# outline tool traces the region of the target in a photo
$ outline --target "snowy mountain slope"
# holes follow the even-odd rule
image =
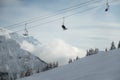
[[[86,57],[76,61],[72,63],[65,66],[62,66],[52,70],[48,71],[38,74],[31,76],[27,78],[19,79],[20,80],[120,80],[120,49],[116,50],[114,50],[106,52],[99,52],[98,54]]]
[[[31,70],[32,73],[36,73],[38,71],[42,71],[47,65],[47,63],[46,63],[39,58],[33,55],[29,52],[25,50],[21,49],[21,47],[16,41],[11,38],[10,37],[8,33],[3,31],[0,34],[0,72],[14,73],[18,75],[19,76],[21,76],[22,73],[27,71],[30,70]]]
[[[25,36],[18,34],[14,32],[10,33],[9,32],[10,37],[19,43],[23,43],[23,41],[27,41],[27,42],[36,46],[37,45],[41,44],[38,40],[31,36]]]
[[[0,28],[0,35],[2,35],[6,36],[10,38],[10,34],[9,36],[10,31],[2,28]]]
[[[22,44],[24,42],[22,41],[27,41],[27,42],[36,46],[37,45],[41,44],[38,40],[31,36],[24,36],[19,34],[15,32],[10,31],[6,29],[0,28],[0,35],[4,35],[8,36],[17,42]]]

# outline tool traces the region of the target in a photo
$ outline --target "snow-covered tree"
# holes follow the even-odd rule
[[[97,54],[99,51],[99,49],[98,48],[92,49],[92,48],[88,50],[87,49],[87,53],[86,56],[93,55],[93,54]]]
[[[58,67],[59,65],[57,61],[55,64],[55,67]]]
[[[77,56],[76,59],[77,60],[80,58]]]
[[[105,51],[107,52],[108,51],[106,47]]]
[[[118,47],[119,49],[120,47],[120,42],[119,40]]]
[[[72,63],[72,59],[70,58],[68,62],[68,63]]]
[[[110,50],[116,49],[114,42],[113,43],[112,41]]]

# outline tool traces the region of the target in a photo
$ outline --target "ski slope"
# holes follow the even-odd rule
[[[97,54],[86,57],[78,60],[70,64],[56,68],[56,69],[51,70],[37,74],[33,75],[32,76],[20,79],[17,80],[120,80],[120,49],[116,49],[118,50],[114,50],[106,52],[100,52]]]

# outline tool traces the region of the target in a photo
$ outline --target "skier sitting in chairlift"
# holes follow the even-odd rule
[[[64,24],[64,16],[63,18],[63,25],[61,26],[63,30],[67,30],[66,26]]]

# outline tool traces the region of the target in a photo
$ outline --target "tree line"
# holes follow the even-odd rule
[[[114,41],[113,42],[112,40],[111,45],[109,49],[106,48],[105,50],[106,52],[110,50],[114,50],[115,49],[120,48],[120,40],[117,45],[116,47]],[[100,51],[99,50],[98,48],[92,49],[92,48],[86,51],[87,52],[86,56],[88,56],[96,54]]]
[[[86,56],[88,56],[96,54],[100,51],[99,50],[98,48],[92,49],[94,48],[91,48],[86,51]],[[106,48],[105,50],[106,52],[110,50],[119,49],[120,47],[120,40],[117,45],[117,47],[114,42],[113,40],[111,43],[111,45],[109,49]],[[69,58],[68,64],[69,63],[71,63],[79,59],[78,55],[75,59]]]

